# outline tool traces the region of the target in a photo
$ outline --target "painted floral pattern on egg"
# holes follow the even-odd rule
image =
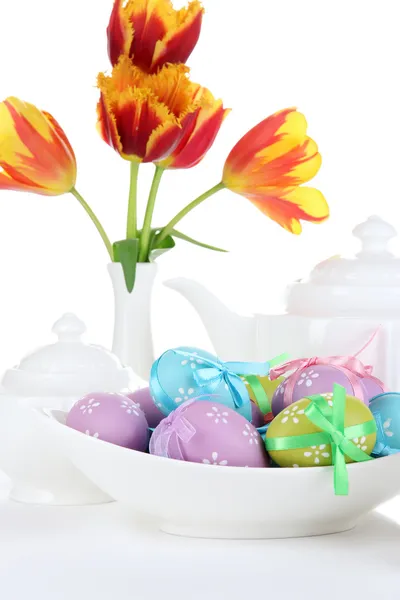
[[[285,407],[285,404],[293,404],[303,397],[308,395],[321,394],[332,392],[333,386],[335,383],[344,387],[348,395],[356,396],[355,385],[353,388],[353,380],[357,381],[360,391],[360,399],[368,406],[370,399],[375,395],[382,392],[382,388],[377,381],[369,378],[361,378],[346,369],[341,369],[332,365],[317,365],[312,367],[308,367],[297,371],[288,377],[277,389],[274,394],[272,401],[272,411],[274,415],[278,415]],[[289,384],[293,389],[291,396],[287,398],[286,388]]]
[[[156,405],[166,417],[185,402],[192,399],[214,402],[214,398],[219,404],[223,404],[241,414],[251,422],[252,412],[250,398],[245,384],[238,375],[229,380],[231,388],[229,387],[221,369],[222,364],[216,356],[197,348],[183,346],[178,348],[168,350],[161,355],[153,364],[150,377],[150,391]],[[199,382],[199,376],[204,376],[207,369],[217,369],[209,383],[205,380]],[[237,395],[241,397],[242,403],[237,403]],[[221,375],[218,378],[218,368]]]
[[[153,433],[150,443],[150,453],[175,459],[215,466],[268,467],[269,463],[263,440],[255,427],[238,413],[222,404],[199,400],[187,402],[163,420]],[[188,430],[192,431],[192,435],[185,437]]]
[[[77,402],[68,413],[66,425],[91,437],[135,450],[143,451],[147,449],[149,436],[147,420],[139,405],[125,395],[117,393],[94,393],[86,396]]]

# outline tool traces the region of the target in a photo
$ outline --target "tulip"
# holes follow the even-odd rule
[[[193,0],[188,6],[177,11],[173,8],[171,0],[129,0],[125,6],[123,0],[115,0],[113,9],[107,30],[108,42],[108,51],[111,63],[114,67],[122,56],[127,56],[131,58],[136,66],[149,73],[153,73],[167,63],[185,63],[194,49],[200,34],[203,11],[199,0]]]
[[[328,219],[329,209],[323,194],[319,190],[309,187],[299,187],[316,175],[321,165],[321,158],[316,143],[307,136],[307,123],[304,116],[292,108],[278,112],[264,120],[246,134],[233,148],[225,163],[222,182],[229,189],[248,198],[258,209],[289,231],[295,234],[300,234],[302,230],[300,220],[318,223]]]
[[[48,113],[40,110],[33,105],[22,101],[13,96],[0,103],[0,189],[32,192],[44,195],[55,196],[70,192],[75,186],[77,168],[74,152],[63,130],[54,118]]]
[[[111,243],[103,227],[90,207],[75,187],[77,172],[77,167],[74,152],[64,131],[52,115],[14,97],[10,97],[0,104],[0,189],[31,192],[48,196],[55,196],[70,193],[78,200],[96,227],[105,245],[111,259],[113,259],[113,252]]]
[[[195,118],[199,103],[193,100],[194,90],[198,87],[187,78],[188,69],[183,65],[165,65],[156,75],[145,74],[126,57],[122,57],[110,77],[100,74],[98,81],[101,95],[98,107],[98,126],[102,138],[126,160],[138,162],[152,162],[159,161],[171,154],[183,137],[185,130]]]
[[[295,234],[300,234],[302,230],[300,220],[320,223],[329,217],[329,208],[323,195],[318,189],[300,186],[314,177],[321,166],[321,158],[316,143],[307,136],[307,123],[305,117],[294,109],[286,109],[274,114],[263,121],[247,133],[233,148],[226,161],[221,181],[202,194],[181,210],[157,235],[157,242],[161,243],[173,232],[176,224],[192,210],[214,194],[226,188],[247,198],[260,210],[285,229]]]
[[[213,144],[224,119],[231,110],[223,108],[222,100],[215,100],[211,93],[205,87],[199,90],[200,98],[200,107],[193,122],[187,127],[181,140],[173,152],[159,164],[164,168],[177,169],[187,169],[195,166],[202,160]]]

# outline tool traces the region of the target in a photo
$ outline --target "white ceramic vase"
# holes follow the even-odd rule
[[[115,301],[115,309],[114,332],[112,349],[124,365],[131,367],[136,375],[144,381],[148,381],[152,364],[155,361],[151,325],[151,299],[154,282],[157,274],[158,266],[154,263],[138,263],[137,267],[135,285],[133,291],[129,293],[126,286],[122,265],[118,263],[110,263],[108,267],[113,286]]]

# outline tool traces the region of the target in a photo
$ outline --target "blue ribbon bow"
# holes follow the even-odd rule
[[[213,360],[199,356],[204,366],[196,370],[193,374],[196,383],[201,387],[207,387],[210,393],[216,390],[221,383],[224,383],[231,394],[236,407],[240,408],[244,406],[243,393],[243,388],[245,385],[240,375],[249,375],[268,376],[270,369],[270,362],[223,362],[217,359]],[[186,357],[191,356],[190,352],[177,350],[176,353]]]

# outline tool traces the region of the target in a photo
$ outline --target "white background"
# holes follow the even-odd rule
[[[230,255],[218,255],[182,244],[160,261],[162,276],[191,275],[207,284],[229,304],[245,311],[260,310],[268,312],[278,308],[281,291],[289,281],[307,274],[314,263],[333,254],[355,249],[350,233],[353,226],[375,212],[399,226],[398,153],[399,126],[398,58],[400,54],[396,0],[204,0],[206,12],[201,40],[190,60],[193,78],[209,88],[233,109],[207,159],[193,171],[168,173],[164,178],[156,211],[156,224],[164,224],[185,204],[219,180],[224,159],[239,137],[264,117],[285,106],[298,106],[308,117],[310,134],[318,141],[325,163],[314,184],[326,194],[333,215],[326,225],[306,226],[304,235],[296,239],[265,218],[245,200],[226,191],[208,201],[180,225],[187,234],[232,250]],[[100,140],[95,130],[96,74],[108,68],[105,31],[113,0],[0,0],[0,99],[14,94],[51,112],[63,126],[75,148],[79,167],[78,188],[99,216],[113,241],[124,237],[129,165]],[[105,267],[108,258],[95,229],[73,197],[51,198],[0,191],[1,308],[0,313],[0,370],[14,364],[28,351],[51,340],[50,327],[63,311],[74,311],[87,322],[90,340],[110,346],[113,322],[111,287]],[[185,343],[209,348],[210,343],[196,315],[180,297],[160,286],[156,337],[159,348]],[[6,553],[14,535],[17,545],[15,552],[16,582],[26,570],[18,549],[22,533],[10,525]],[[152,171],[151,166],[144,166],[141,175],[142,210]],[[35,554],[33,519],[26,523],[16,515]],[[360,548],[378,534],[367,529]],[[76,541],[71,540],[68,552],[75,557]],[[374,559],[385,556],[385,548],[380,548]],[[381,528],[382,541],[391,536]]]
[[[160,261],[163,277],[189,274],[210,286],[229,304],[243,310],[273,310],[286,283],[307,273],[317,261],[353,247],[351,228],[367,216],[376,212],[396,224],[398,211],[398,181],[399,97],[397,77],[399,50],[397,4],[394,0],[245,0],[203,0],[206,11],[201,39],[189,62],[193,79],[207,86],[233,110],[223,126],[217,142],[203,163],[193,170],[166,173],[156,207],[156,224],[164,224],[185,204],[219,180],[224,159],[237,139],[258,121],[278,109],[294,105],[303,110],[309,121],[309,133],[318,141],[325,163],[314,183],[325,193],[333,212],[330,221],[320,226],[306,225],[303,236],[293,237],[262,215],[247,200],[226,191],[208,200],[180,225],[187,234],[231,250],[231,255],[219,255],[183,244]],[[79,167],[78,188],[96,211],[113,241],[124,238],[129,172],[129,165],[100,140],[95,128],[96,73],[109,68],[105,32],[113,0],[36,0],[0,1],[0,98],[15,94],[53,113],[66,131],[76,151]],[[91,222],[72,196],[51,198],[0,191],[1,304],[0,319],[0,368],[10,366],[29,350],[50,340],[49,328],[65,310],[75,311],[87,322],[91,340],[110,346],[113,322],[111,287],[106,270],[107,255]],[[208,339],[193,310],[174,292],[160,288],[156,338],[159,348],[184,343],[209,347]],[[153,166],[145,165],[141,174],[142,211]]]

